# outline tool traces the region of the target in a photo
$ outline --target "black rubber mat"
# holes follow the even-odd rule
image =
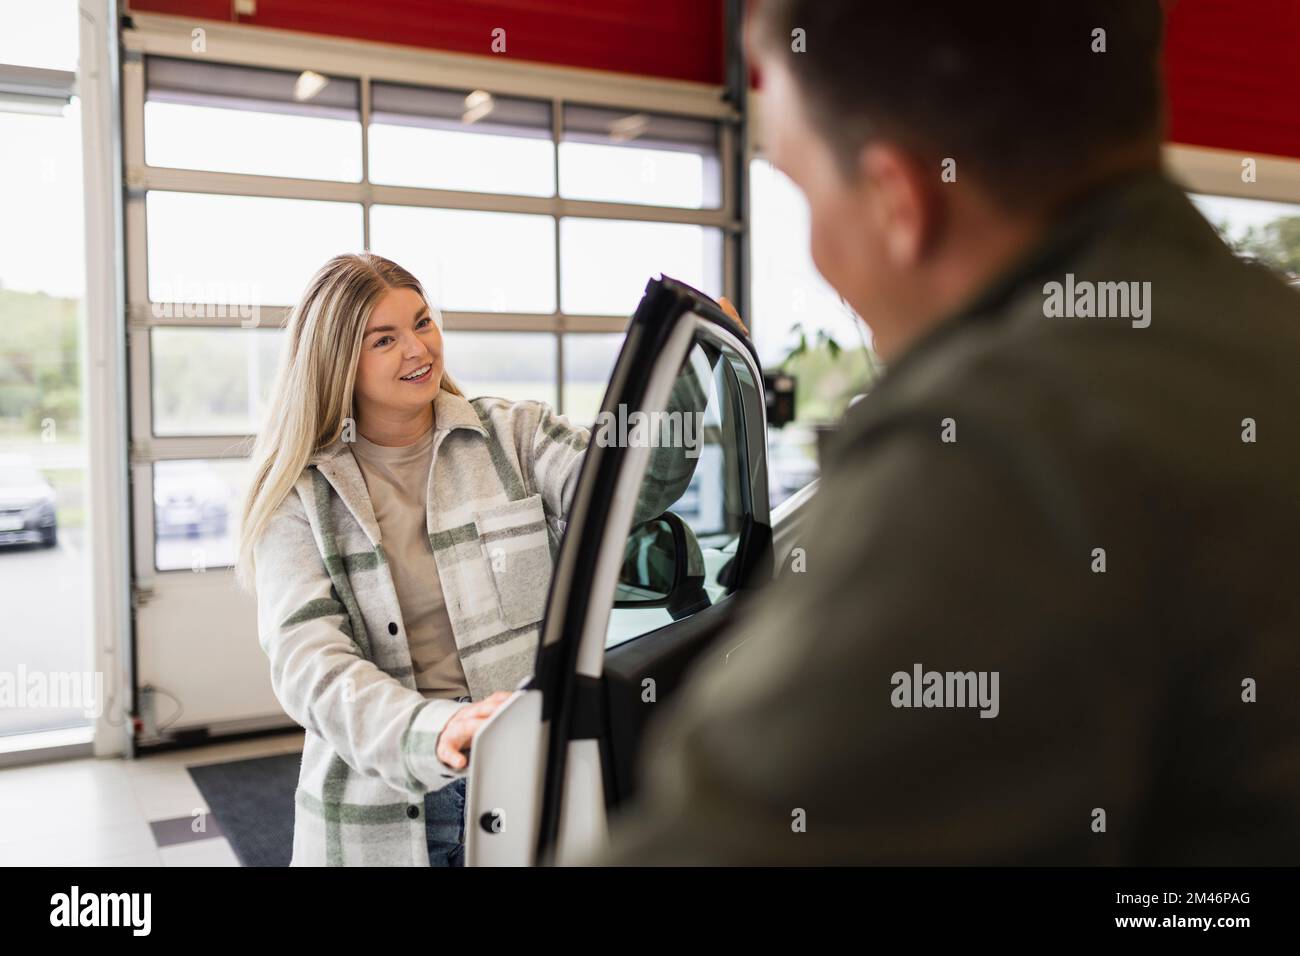
[[[247,867],[287,867],[292,857],[294,801],[302,755],[295,752],[257,758],[194,766],[187,768],[228,840],[241,865]]]

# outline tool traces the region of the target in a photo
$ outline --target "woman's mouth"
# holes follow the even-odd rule
[[[427,363],[406,376],[399,377],[401,381],[418,384],[426,383],[431,377],[432,369],[432,363]]]

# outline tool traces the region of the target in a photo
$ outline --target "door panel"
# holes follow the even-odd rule
[[[630,799],[636,790],[636,766],[646,725],[659,704],[671,699],[691,668],[705,656],[725,653],[725,645],[718,645],[715,640],[733,618],[740,601],[725,600],[678,623],[619,645],[605,652],[603,681],[606,733],[601,740],[608,771],[607,802],[611,808]],[[644,680],[654,679],[655,702],[646,701]]]
[[[580,806],[595,819],[634,793],[635,766],[647,718],[666,703],[702,653],[706,653],[733,614],[739,590],[760,586],[772,577],[767,485],[765,404],[760,367],[745,334],[711,301],[679,283],[651,284],[636,321],[658,325],[660,344],[653,356],[626,353],[622,358],[649,369],[641,396],[615,382],[603,408],[612,409],[622,401],[631,409],[661,412],[689,374],[705,386],[700,433],[695,448],[695,473],[686,489],[663,504],[685,524],[703,575],[703,608],[678,620],[664,619],[664,608],[617,607],[620,567],[632,544],[627,502],[644,501],[657,479],[648,469],[646,449],[631,449],[616,460],[614,472],[592,479],[594,497],[609,488],[612,500],[626,507],[591,515],[578,534],[601,542],[586,575],[592,584],[587,592],[580,632],[566,616],[553,621],[564,642],[577,643],[565,690],[572,696],[567,728],[558,721],[549,728],[554,754],[594,736],[600,746],[602,775],[598,794],[589,777],[571,778],[562,765],[550,763],[538,846],[545,859],[549,812],[571,817],[570,807]],[[557,860],[580,852],[557,822],[554,829]],[[568,615],[578,604],[571,601],[568,610],[552,604],[552,614]]]
[[[542,696],[539,690],[519,690],[500,707],[476,734],[467,773],[466,838],[466,866],[531,866],[535,859],[542,776],[540,761],[545,748],[545,725],[541,720]]]
[[[696,418],[678,420],[674,441],[657,444],[621,431],[611,443],[598,440],[600,419],[587,450],[556,564],[534,676],[478,733],[469,771],[467,861],[471,866],[503,862],[562,863],[581,858],[604,841],[606,810],[633,793],[635,760],[646,720],[673,692],[733,614],[739,592],[761,586],[772,577],[766,458],[765,403],[757,355],[744,332],[709,298],[674,279],[652,279],[632,321],[602,406],[602,417],[689,411]],[[669,593],[657,593],[654,581],[628,582],[627,574],[666,569]],[[509,833],[492,832],[493,813],[503,816]],[[522,845],[535,836],[530,860],[520,860]],[[654,705],[643,700],[646,679],[653,682]],[[651,605],[623,606],[634,599]]]

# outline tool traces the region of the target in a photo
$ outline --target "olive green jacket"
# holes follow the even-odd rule
[[[615,824],[607,863],[812,864],[1300,864],[1300,295],[1273,273],[1235,258],[1176,185],[1154,172],[1106,185],[1066,212],[1043,242],[964,308],[908,349],[841,426],[801,547],[803,570],[784,574],[735,624],[747,639],[725,662],[708,660],[652,723],[638,777],[646,788]],[[1150,282],[1150,319],[1048,315],[1054,284]],[[997,717],[944,690],[937,706],[903,706],[898,690],[919,666],[929,673],[999,676]]]

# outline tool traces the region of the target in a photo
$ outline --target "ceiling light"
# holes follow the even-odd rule
[[[485,90],[475,90],[466,96],[464,102],[464,111],[462,115],[462,121],[466,123],[472,123],[484,117],[494,109],[495,105],[493,96]]]
[[[625,141],[635,139],[645,132],[649,125],[650,119],[645,113],[638,113],[623,118],[613,123],[610,128],[610,137],[616,141]]]
[[[302,72],[296,80],[293,93],[294,99],[298,101],[304,101],[312,99],[328,84],[329,78],[313,71],[308,70]]]

